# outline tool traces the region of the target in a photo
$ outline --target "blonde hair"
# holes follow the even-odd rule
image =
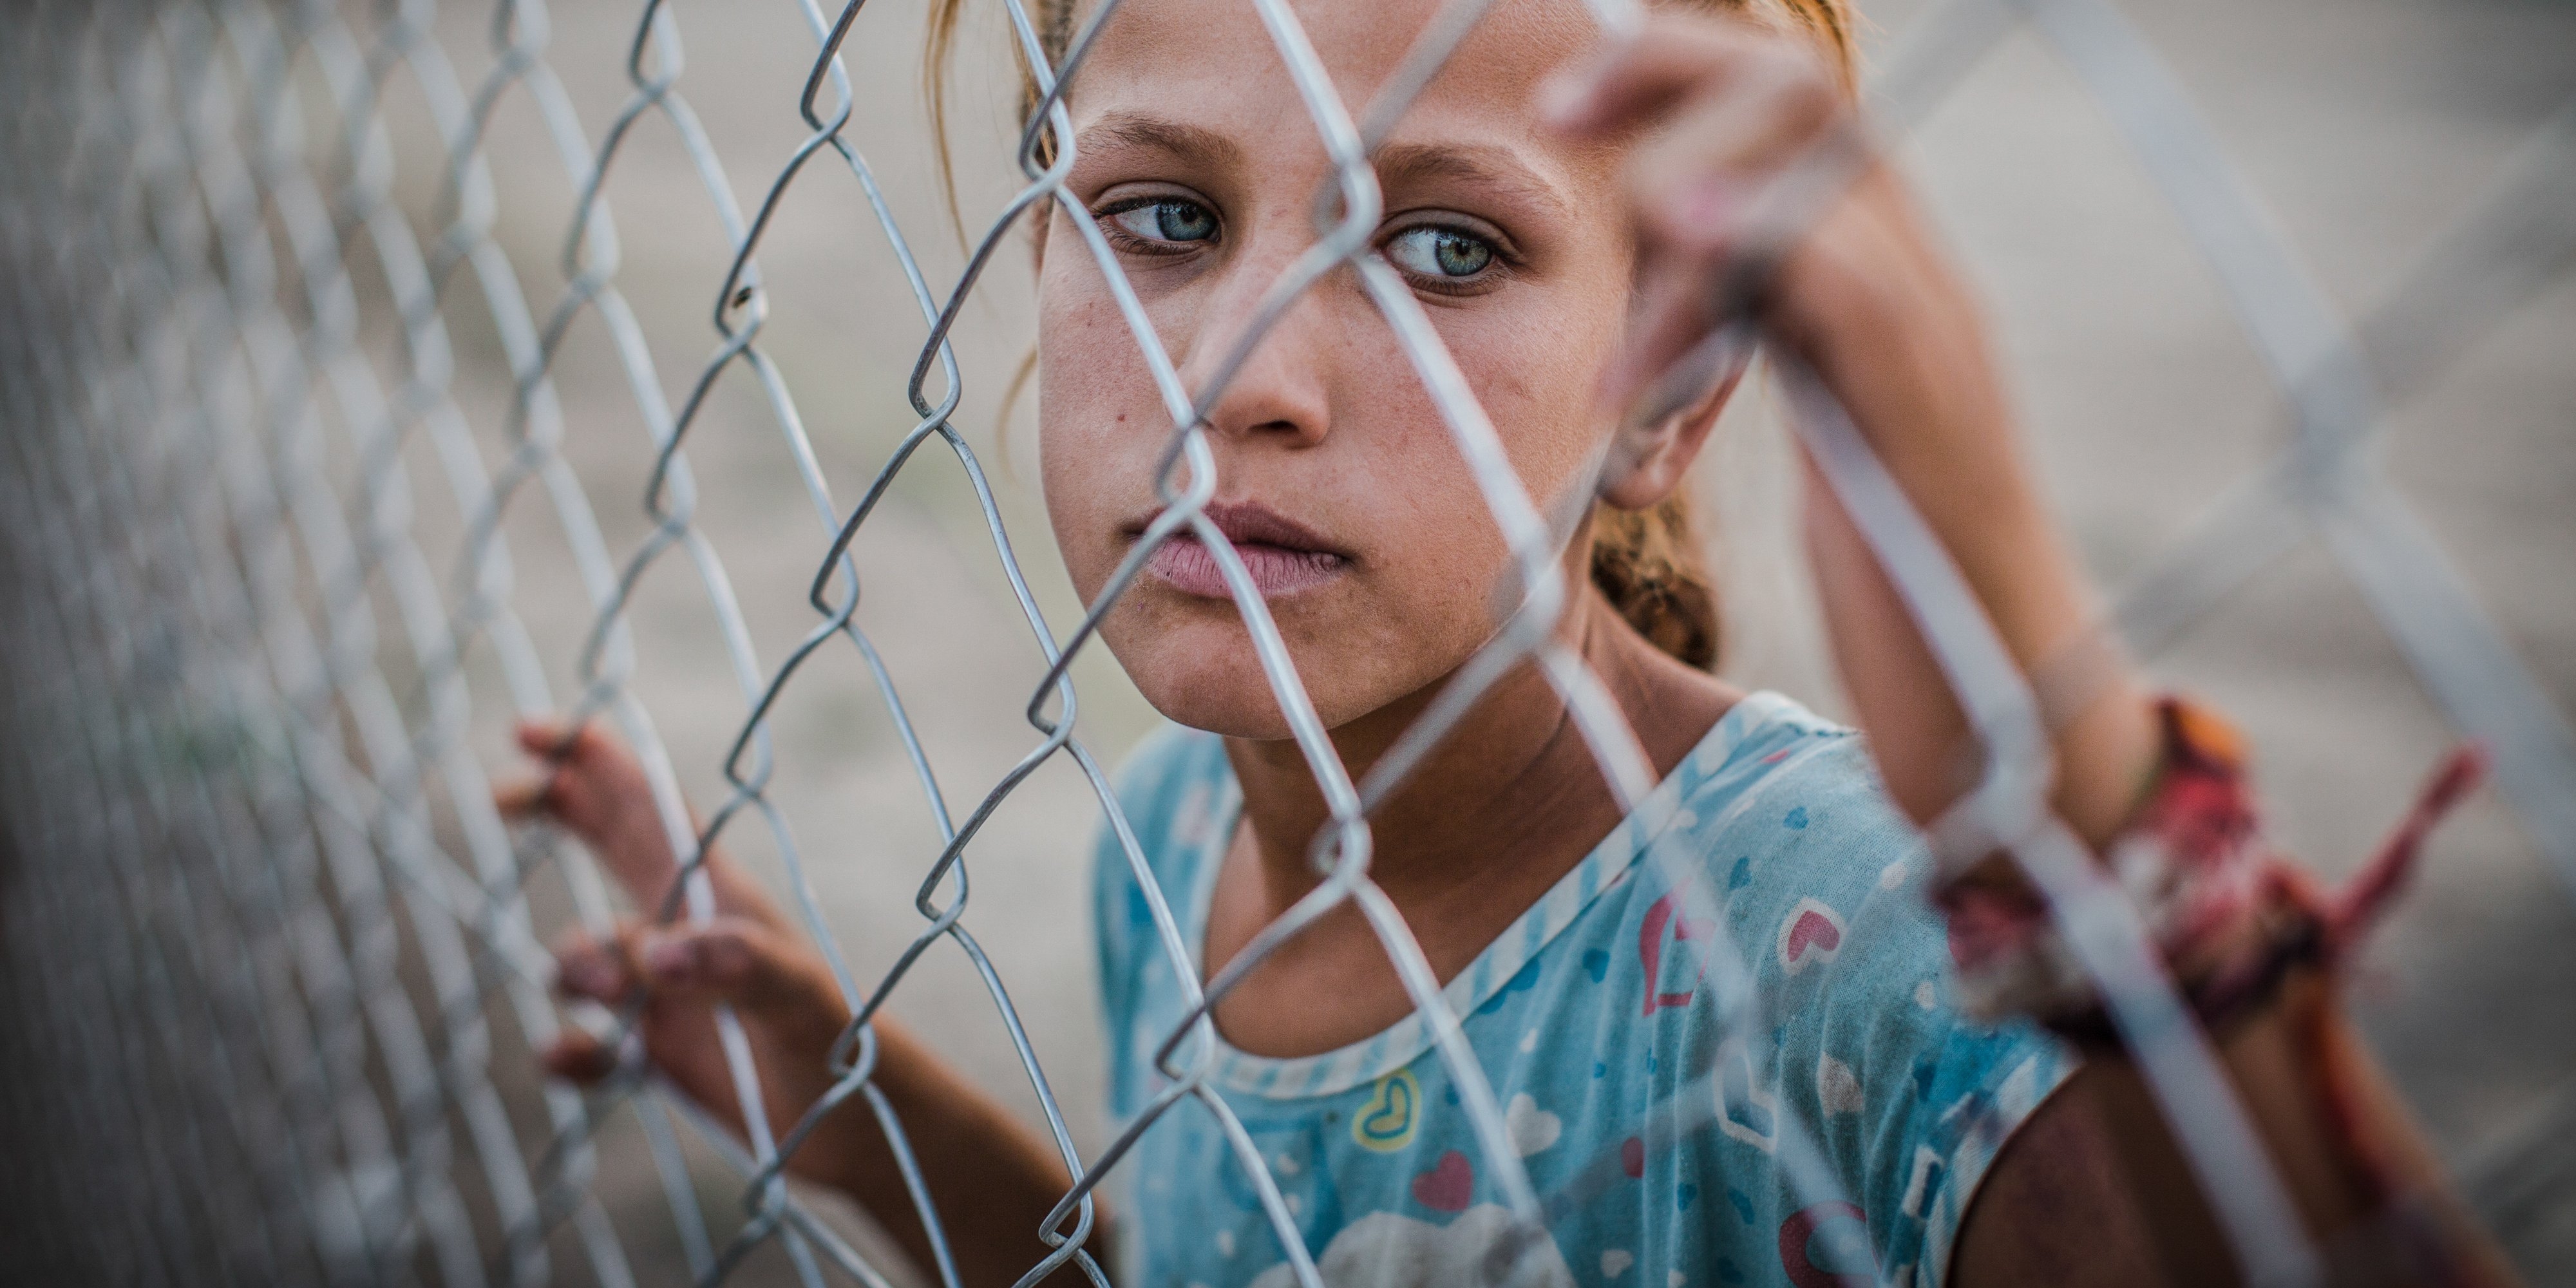
[[[1661,650],[1694,667],[1712,671],[1718,663],[1721,628],[1717,590],[1687,491],[1677,490],[1653,506],[1637,511],[1596,503],[1590,574],[1594,584],[1632,627]],[[1766,18],[1801,29],[1815,40],[1848,93],[1855,82],[1857,61],[1852,0],[1667,0],[1676,5]],[[952,160],[946,134],[946,88],[964,0],[932,0],[925,44],[924,81],[937,147],[936,164],[953,219],[958,215]],[[1061,64],[1071,38],[1074,0],[1031,0],[1031,16],[1049,62]],[[1023,119],[1041,101],[1037,81],[1023,60],[1020,99]],[[1011,386],[1015,392],[1034,365],[1034,351]]]

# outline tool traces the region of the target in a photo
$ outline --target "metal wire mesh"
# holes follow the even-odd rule
[[[642,756],[674,851],[695,856],[734,830],[761,831],[857,1019],[808,1118],[837,1109],[877,1115],[910,1170],[898,1115],[874,1087],[870,1019],[932,949],[962,953],[980,978],[1074,1185],[1050,1219],[1032,1281],[1069,1262],[1088,1275],[1092,1193],[1138,1137],[1186,1101],[1219,1119],[1302,1284],[1320,1280],[1269,1168],[1205,1074],[1207,1007],[1298,928],[1345,902],[1363,912],[1423,1016],[1510,1210],[1536,1225],[1577,1195],[1532,1186],[1494,1093],[1400,914],[1368,877],[1369,814],[1497,676],[1534,662],[1561,692],[1624,806],[1646,798],[1653,772],[1598,680],[1547,634],[1564,595],[1547,502],[1529,495],[1409,288],[1370,249],[1379,211],[1369,153],[1484,13],[1484,0],[1451,0],[1371,103],[1344,104],[1285,0],[1252,1],[1334,164],[1329,216],[1208,381],[1185,385],[1091,220],[1061,185],[1073,158],[1060,96],[1117,0],[1085,12],[1058,67],[1019,0],[1004,0],[1011,35],[1046,91],[1019,150],[1026,185],[983,229],[953,282],[923,271],[854,136],[845,48],[887,13],[796,6],[815,44],[808,79],[775,95],[804,136],[748,208],[683,89],[682,12],[644,2],[623,49],[557,48],[544,4],[504,1],[475,16],[486,73],[468,76],[436,6],[176,0],[37,8],[8,44],[0,228],[12,280],[4,351],[7,745],[0,758],[10,1177],[28,1281],[713,1282],[747,1272],[887,1283],[871,1258],[783,1182],[748,1044],[720,1021],[752,1139],[741,1147],[647,1079],[587,1097],[538,1079],[526,1055],[557,1034],[542,940],[566,921],[606,931],[615,905],[586,856],[500,819],[473,735],[479,711],[606,719]],[[2376,313],[2349,320],[2309,278],[2148,45],[2106,0],[1955,0],[1924,15],[1878,72],[1878,127],[1901,134],[2015,28],[2035,30],[2099,102],[2217,274],[2294,417],[2293,444],[2125,590],[2114,625],[2133,651],[2153,654],[2292,545],[2319,534],[2454,725],[2492,748],[2501,788],[2546,859],[2576,888],[2576,737],[2369,455],[2386,414],[2576,249],[2576,103],[2561,111]],[[1334,819],[1315,850],[1331,879],[1212,978],[1156,1057],[1171,1082],[1105,1149],[1080,1151],[1003,979],[969,927],[968,849],[1041,765],[1070,761],[1114,823],[1184,986],[1197,990],[1190,954],[1079,727],[1072,662],[1157,543],[1187,529],[1215,553]],[[1337,270],[1355,272],[1425,386],[1519,563],[1526,594],[1411,734],[1361,782],[1347,778],[1250,577],[1202,508],[1217,482],[1203,415],[1291,300]],[[1920,521],[1812,376],[1782,369],[1798,427],[1941,655],[1988,759],[1981,784],[1933,835],[1954,854],[2009,848],[2054,901],[2258,1279],[2313,1282],[2318,1265],[2199,1036],[2147,955],[2135,918],[2046,811],[2040,704]],[[968,379],[949,334],[1013,227],[1062,203],[1110,284],[1172,423],[1158,520],[1072,630],[1051,624],[1018,566],[994,491],[955,415]],[[898,476],[944,454],[957,464],[1044,670],[1019,762],[988,782],[934,772],[896,673],[872,643],[855,546]],[[915,421],[854,501],[833,494],[785,374],[763,348],[772,303],[759,256],[776,215],[825,167],[855,178],[921,321],[904,400]],[[880,978],[852,972],[771,785],[781,704],[812,701],[825,656],[852,657],[909,763],[941,843],[919,859],[918,936]],[[686,446],[720,385],[753,391],[813,508],[809,633],[781,658],[761,658],[722,557],[702,531]],[[627,301],[610,177],[647,130],[682,149],[726,244],[707,266],[713,351],[695,370],[671,371]],[[744,711],[726,746],[666,746],[638,680],[637,588],[667,563],[696,579]],[[613,544],[570,457],[558,363],[579,331],[602,336],[648,461],[639,540]],[[547,247],[506,244],[490,137],[505,102],[529,109],[559,159],[570,215]],[[578,573],[590,625],[571,640],[533,630],[513,562],[535,532]],[[2480,1203],[2503,1215],[2568,1191],[2541,1152],[2520,1152],[2481,1170]],[[594,138],[555,62],[616,61],[626,97]],[[1726,1023],[1754,1032],[1766,1003],[1726,944],[1710,950]],[[1782,1166],[1812,1199],[1838,1188],[1796,1122],[1782,1125]],[[1824,155],[1777,222],[1787,235],[1840,183],[1843,160]],[[483,406],[460,374],[489,349],[509,374],[506,395]],[[728,792],[692,818],[680,766],[718,766]],[[693,859],[670,917],[711,916],[708,882]],[[732,1167],[731,1204],[701,1202],[704,1157]],[[388,126],[397,92],[432,124],[427,137]]]

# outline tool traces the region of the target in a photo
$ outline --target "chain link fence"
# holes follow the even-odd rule
[[[1544,503],[1523,486],[1410,290],[1372,251],[1375,145],[1483,14],[1483,0],[1451,0],[1373,101],[1343,103],[1284,0],[1250,0],[1336,166],[1313,246],[1203,387],[1188,387],[1128,291],[1125,319],[1175,427],[1158,482],[1167,508],[1094,604],[1025,577],[1008,528],[1026,504],[998,487],[961,427],[970,390],[987,406],[1009,371],[962,361],[953,334],[1012,234],[1061,203],[1113,283],[1124,276],[1093,224],[1061,187],[1064,89],[1117,0],[1081,12],[1061,67],[1017,0],[1001,0],[992,32],[1043,72],[1039,107],[1018,136],[1022,186],[969,240],[963,272],[926,269],[861,142],[863,104],[847,58],[906,45],[920,16],[781,0],[800,82],[687,69],[681,36],[732,56],[740,15],[657,0],[621,9],[615,43],[559,39],[546,5],[249,1],[36,5],[1,51],[0,231],[11,283],[0,330],[0,1028],[7,1278],[28,1283],[857,1281],[946,1274],[891,1265],[862,1228],[780,1177],[782,1142],[736,1142],[640,1071],[586,1096],[536,1073],[567,1017],[550,999],[545,942],[568,925],[605,931],[619,906],[589,857],[541,830],[513,829],[494,811],[495,731],[510,714],[605,720],[638,750],[683,855],[723,838],[759,854],[829,958],[858,1020],[834,1058],[832,1093],[809,1110],[875,1114],[900,1143],[866,1021],[942,958],[967,968],[941,996],[981,995],[1002,1035],[995,1082],[1016,1083],[1075,1178],[1030,1281],[1062,1266],[1100,1278],[1077,1249],[1094,1191],[1139,1134],[1191,1101],[1231,1125],[1298,1282],[1320,1282],[1271,1171],[1206,1078],[1206,999],[1221,994],[1302,924],[1347,901],[1367,916],[1462,1093],[1482,1169],[1524,1221],[1580,1195],[1540,1190],[1525,1171],[1458,1017],[1367,865],[1368,816],[1486,685],[1524,662],[1558,686],[1624,804],[1647,796],[1653,775],[1607,695],[1547,633],[1565,591]],[[2497,786],[2542,862],[2576,893],[2576,753],[2560,704],[2378,466],[2374,446],[2394,409],[2428,386],[2576,251],[2576,101],[2556,112],[2380,303],[2345,312],[2264,213],[2153,46],[2107,0],[1950,0],[1915,14],[1876,62],[1876,124],[1892,140],[1926,117],[2006,40],[2036,37],[2133,150],[2242,322],[2290,415],[2288,443],[2123,586],[2113,624],[2133,652],[2172,648],[2232,593],[2314,537],[2350,581],[2449,724],[2494,757]],[[1093,628],[1157,543],[1187,529],[1215,552],[1336,821],[1317,842],[1331,879],[1210,981],[1158,1058],[1171,1082],[1120,1135],[1061,1102],[1016,1000],[1024,974],[996,965],[1033,919],[969,897],[969,852],[1006,866],[1007,815],[1020,794],[1042,794],[1057,830],[1085,794],[1118,820],[1086,729],[1137,723],[1096,661]],[[1364,780],[1346,777],[1248,574],[1201,509],[1216,481],[1200,420],[1269,323],[1328,273],[1355,272],[1429,393],[1519,563],[1527,593],[1415,731]],[[1821,386],[1775,370],[1790,416],[1940,651],[1990,760],[1980,786],[1935,833],[1948,847],[2002,844],[2058,903],[2083,962],[2101,981],[2241,1254],[2260,1277],[2313,1282],[2319,1273],[2198,1034],[2149,962],[2135,920],[2038,804],[2039,704],[1945,559]],[[794,829],[774,789],[780,731],[800,710],[875,740],[926,824],[911,835]],[[883,631],[1011,630],[1028,682],[1018,744],[996,757],[951,753],[924,729],[955,684],[916,684]],[[900,351],[839,365],[798,314],[774,232],[801,204],[833,203],[829,237],[872,240],[898,287],[862,302]],[[2457,1151],[2471,1201],[2542,1276],[2573,1265],[2521,1238],[2564,1211],[2576,1099],[2535,1095],[2539,1108],[2481,1152]],[[933,469],[949,506],[938,539],[990,544],[973,571],[1009,612],[975,617],[965,590],[931,585],[929,628],[878,606],[870,541]],[[718,424],[764,427],[760,508],[812,511],[732,571],[705,523],[690,451]],[[898,944],[845,948],[819,872],[864,845],[893,852],[915,890],[876,903],[918,911]],[[689,92],[757,100],[777,150],[718,147]],[[1773,214],[1788,237],[1843,179],[1847,158],[1820,156]],[[1709,950],[1726,1024],[1768,1026],[1729,945]],[[1839,1193],[1799,1123],[1782,1123],[1781,1158],[1816,1200]],[[852,476],[823,426],[907,418]],[[1191,956],[1131,840],[1176,976],[1196,987]],[[695,603],[689,664],[655,671],[677,604]],[[760,1125],[759,1080],[725,1025],[746,1119]],[[707,917],[705,875],[691,865],[674,917]],[[621,159],[660,149],[651,186],[619,185]],[[762,649],[785,608],[803,616],[790,647]],[[1612,29],[1637,16],[1606,0],[1592,11]],[[684,256],[666,225],[709,235]]]

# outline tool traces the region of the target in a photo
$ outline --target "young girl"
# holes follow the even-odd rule
[[[1374,152],[1386,212],[1374,248],[1411,285],[1540,505],[1587,499],[1562,556],[1576,594],[1554,629],[1602,679],[1662,782],[1625,818],[1558,694],[1528,666],[1495,686],[1371,819],[1371,876],[1401,912],[1457,1013],[1550,1218],[1545,1241],[1510,1246],[1517,1282],[1687,1285],[1892,1283],[2224,1283],[2237,1273],[2219,1226],[2089,992],[2039,986],[2050,932],[2002,860],[1936,887],[1917,830],[1958,794],[1968,728],[1929,650],[1832,494],[1808,482],[1808,548],[1863,739],[1772,693],[1743,694],[1712,677],[1717,621],[1679,490],[1733,384],[1636,427],[1628,406],[1717,322],[1718,272],[1769,185],[1821,140],[1853,138],[1845,0],[1667,6],[1638,36],[1606,46],[1574,0],[1500,0]],[[2098,658],[2085,697],[2055,712],[2055,810],[2097,850],[2120,838],[2166,857],[2185,915],[2159,923],[2159,943],[2334,1270],[2407,1282],[2506,1282],[2510,1275],[2439,1192],[2430,1163],[2333,1008],[2321,964],[2349,926],[2262,863],[2225,726]],[[1233,375],[1206,418],[1216,486],[1205,512],[1240,553],[1352,778],[1361,778],[1492,632],[1513,577],[1504,541],[1429,397],[1351,270],[1300,296]],[[1285,943],[1217,1003],[1210,1081],[1240,1118],[1329,1283],[1472,1283],[1515,1235],[1450,1075],[1370,928],[1347,903]],[[1973,307],[1895,175],[1870,165],[1801,237],[1760,296],[1767,338],[1819,374],[1922,513],[2026,673],[2085,650],[2091,607],[2026,470]],[[1329,160],[1262,25],[1247,5],[1125,0],[1072,87],[1073,193],[1098,224],[1191,389],[1203,389],[1267,289],[1308,245]],[[1173,728],[1138,751],[1121,803],[1206,979],[1318,882],[1309,846],[1329,815],[1209,552],[1185,532],[1161,546],[1103,623],[1104,641]],[[778,1132],[831,1085],[827,1054],[848,1016],[826,970],[768,898],[718,854],[708,861],[723,915],[709,925],[643,925],[560,953],[568,995],[640,1005],[646,1055],[718,1115],[735,1104],[708,1008],[733,1004],[750,1037]],[[1093,601],[1153,518],[1169,421],[1104,277],[1061,207],[1038,237],[1039,410],[1046,501],[1074,586]],[[1037,1230],[1070,1182],[1045,1144],[881,1016],[876,1085],[900,1115],[966,1284],[1009,1284],[1048,1251]],[[1288,1258],[1214,1115],[1183,1101],[1120,1163],[1094,1249],[1127,1285],[1285,1284]],[[633,761],[597,732],[526,728],[549,773],[504,795],[580,835],[646,908],[659,907],[676,867]],[[1114,1118],[1137,1115],[1162,1086],[1152,1056],[1187,1008],[1121,849],[1103,840],[1094,903]],[[1436,10],[1434,0],[1301,0],[1297,14],[1346,102],[1368,102]],[[872,1114],[853,1099],[802,1144],[791,1170],[853,1195],[929,1266],[929,1243]],[[1770,1030],[1736,1038],[1717,1021],[1708,907],[1751,964]],[[1801,1193],[1782,1160],[1799,1123],[1847,1202]],[[613,1054],[578,1036],[549,1057],[560,1075],[600,1078]],[[1082,17],[1058,0],[1042,23],[1057,48]]]

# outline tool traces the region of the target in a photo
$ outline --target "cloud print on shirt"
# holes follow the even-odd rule
[[[1316,1262],[1322,1281],[1331,1288],[1573,1288],[1574,1280],[1554,1242],[1544,1234],[1519,1235],[1507,1208],[1489,1204],[1472,1207],[1444,1227],[1391,1212],[1372,1213],[1340,1231]],[[1253,1280],[1250,1288],[1293,1288],[1296,1282],[1292,1266],[1283,1261]]]

